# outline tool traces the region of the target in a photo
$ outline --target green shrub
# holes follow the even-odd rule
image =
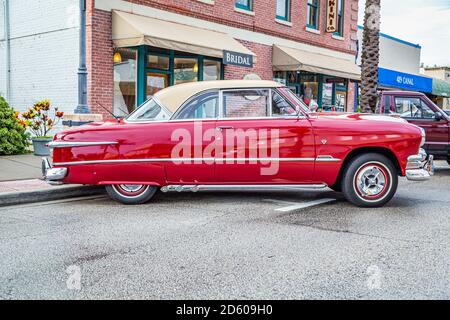
[[[0,155],[8,155],[21,154],[26,153],[29,145],[29,136],[26,132],[26,126],[25,122],[20,120],[17,113],[10,107],[4,98],[0,96]]]

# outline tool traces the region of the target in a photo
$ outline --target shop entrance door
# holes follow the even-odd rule
[[[147,99],[151,97],[156,93],[161,90],[169,86],[169,74],[148,72],[150,73],[147,73],[147,89],[146,93]]]

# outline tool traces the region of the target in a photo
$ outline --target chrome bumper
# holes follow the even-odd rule
[[[407,162],[406,175],[407,179],[411,181],[425,181],[430,179],[434,174],[434,160],[433,155],[427,156],[425,150],[421,149],[418,155],[414,155],[409,157]]]
[[[62,181],[67,175],[67,168],[52,168],[52,167],[48,158],[42,158],[42,169],[43,179],[47,182],[52,185],[59,185],[63,184]]]

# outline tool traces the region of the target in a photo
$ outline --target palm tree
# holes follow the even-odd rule
[[[362,55],[362,63],[361,96],[361,111],[369,113],[371,112],[375,112],[378,96],[377,90],[378,88],[378,75],[379,53],[380,14],[380,10],[381,0],[366,0],[365,11],[363,36]]]

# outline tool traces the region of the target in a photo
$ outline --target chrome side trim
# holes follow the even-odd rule
[[[283,191],[292,190],[318,190],[322,189],[327,188],[327,184],[298,184],[296,185],[173,185],[163,186],[161,189],[162,192],[184,192],[188,191],[192,192],[205,191],[262,191],[285,190]]]
[[[316,159],[317,162],[339,162],[342,160],[340,159],[334,158],[333,156],[325,155],[323,156],[318,156]]]
[[[48,144],[49,149],[50,148],[56,148],[77,147],[95,146],[102,145],[115,145],[119,143],[117,142],[108,141],[90,142],[79,142],[73,141],[75,142],[63,141],[53,141]]]
[[[154,158],[150,159],[129,159],[107,160],[98,160],[84,161],[66,162],[54,163],[55,166],[78,165],[101,164],[129,163],[145,163],[172,162],[176,163],[185,162],[195,163],[210,162],[220,163],[241,162],[276,162],[274,161],[283,162],[313,162],[317,159],[313,158],[217,158],[219,159],[211,158]]]

